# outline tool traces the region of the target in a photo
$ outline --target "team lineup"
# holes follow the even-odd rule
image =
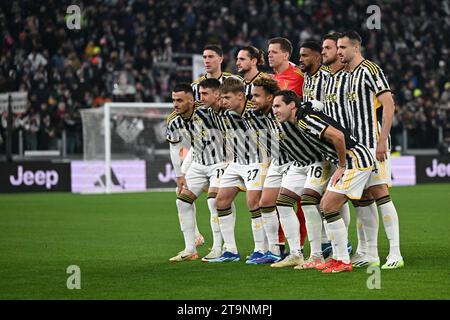
[[[244,47],[237,53],[236,64],[240,76],[221,71],[223,53],[219,45],[206,45],[203,51],[203,60],[206,73],[192,84],[178,83],[172,90],[174,112],[168,117],[166,137],[170,144],[170,154],[176,177],[177,189],[176,207],[186,248],[170,259],[174,263],[199,259],[196,247],[205,241],[197,228],[195,200],[206,190],[213,241],[211,251],[201,260],[208,263],[219,263],[241,261],[241,254],[235,240],[235,222],[237,210],[234,200],[239,192],[245,192],[247,209],[250,213],[254,250],[245,259],[247,264],[268,264],[273,268],[315,269],[325,273],[351,272],[355,267],[379,266],[378,244],[379,212],[389,244],[389,253],[382,265],[381,269],[395,269],[405,266],[400,250],[399,222],[395,206],[388,193],[391,182],[390,153],[390,133],[395,107],[392,93],[383,70],[376,64],[364,58],[361,53],[361,38],[354,30],[342,33],[331,33],[324,36],[321,44],[313,41],[304,42],[300,46],[298,67],[289,60],[293,51],[291,42],[284,38],[274,38],[268,41],[268,63],[274,73],[270,75],[258,70],[258,66],[265,64],[263,51],[251,46]],[[350,219],[349,202],[353,205],[356,213],[358,243],[355,251],[348,241],[348,230]],[[188,155],[182,161],[181,148],[186,142],[191,146]],[[303,247],[307,237],[310,247],[309,257],[305,259]]]

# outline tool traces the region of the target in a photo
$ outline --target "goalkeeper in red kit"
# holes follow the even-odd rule
[[[292,90],[300,97],[302,97],[302,90],[304,78],[303,73],[295,64],[289,61],[293,50],[291,42],[285,38],[277,37],[269,40],[268,45],[268,56],[269,66],[273,69],[274,73],[273,77],[278,83],[281,90]],[[297,216],[300,222],[301,247],[303,247],[307,233],[306,230],[304,213],[302,212],[300,201],[297,201]],[[284,235],[280,226],[280,243],[284,243]]]

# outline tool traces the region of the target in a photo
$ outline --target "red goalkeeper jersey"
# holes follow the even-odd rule
[[[302,97],[302,90],[304,79],[303,73],[294,63],[289,63],[289,68],[282,72],[283,73],[274,74],[274,78],[279,83],[280,89],[285,90],[291,90],[301,97]]]

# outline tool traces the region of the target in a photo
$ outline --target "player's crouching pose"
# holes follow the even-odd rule
[[[268,128],[271,138],[270,146],[264,146],[267,150],[269,148],[271,160],[267,174],[264,180],[264,185],[259,205],[261,211],[264,227],[269,243],[269,249],[263,256],[248,260],[247,263],[252,264],[260,264],[273,263],[279,261],[282,257],[283,249],[279,243],[279,226],[280,228],[278,213],[276,206],[276,201],[280,190],[282,177],[291,164],[291,160],[285,146],[280,138],[279,125],[272,111],[273,99],[276,93],[280,90],[277,81],[272,78],[267,76],[256,79],[253,83],[253,87],[251,93],[253,106],[258,109],[269,110],[267,117]]]
[[[231,203],[240,189],[245,186],[246,190],[247,205],[252,217],[252,231],[255,245],[253,254],[248,259],[263,255],[267,250],[267,241],[263,226],[259,204],[263,182],[263,172],[267,155],[261,146],[260,139],[264,138],[261,133],[266,130],[265,117],[269,110],[261,110],[246,108],[246,100],[244,90],[244,84],[238,80],[230,78],[224,81],[221,87],[222,103],[227,110],[222,120],[226,131],[226,139],[227,151],[232,150],[232,159],[221,179],[219,191],[217,196],[216,205],[219,217],[220,228],[226,249],[220,258],[210,261],[215,262],[238,261],[240,257],[237,248],[234,231],[234,220],[231,214]]]
[[[338,260],[332,259],[315,267],[325,273],[352,271],[352,266],[347,248],[348,233],[339,211],[347,199],[360,199],[365,186],[369,180],[374,163],[373,157],[369,150],[354,139],[349,132],[332,119],[321,112],[313,110],[311,102],[301,104],[295,99],[285,99],[288,97],[293,96],[290,91],[281,91],[274,99],[274,105],[278,119],[282,122],[298,123],[299,127],[321,151],[325,158],[331,161],[337,166],[321,202],[321,207],[328,226],[329,238],[334,241]]]
[[[177,178],[177,190],[178,194],[176,202],[178,211],[181,229],[183,233],[185,242],[185,249],[169,260],[174,262],[198,259],[198,255],[195,245],[195,213],[193,203],[209,183],[208,196],[208,204],[211,214],[211,224],[214,242],[212,250],[203,260],[215,258],[221,255],[222,238],[219,230],[217,214],[215,207],[215,195],[217,194],[220,178],[226,167],[224,160],[224,146],[221,133],[218,127],[217,120],[221,111],[219,101],[219,81],[215,79],[207,79],[200,83],[200,93],[203,93],[203,100],[205,107],[195,109],[192,90],[189,84],[179,84],[173,89],[172,97],[176,114],[169,118],[167,130],[167,139],[170,143],[171,158]],[[183,138],[191,140],[192,162],[185,176],[181,175],[179,153],[180,145]]]
[[[288,241],[290,249],[290,254],[282,260],[271,264],[271,267],[277,268],[294,266],[297,269],[313,268],[315,265],[309,260],[305,262],[303,256],[300,245],[300,239],[299,224],[294,211],[294,205],[301,197],[303,206],[309,205],[312,200],[311,193],[316,192],[320,194],[324,192],[326,185],[325,180],[317,179],[309,174],[309,168],[312,163],[320,163],[324,160],[321,151],[316,145],[310,142],[308,138],[297,125],[286,120],[290,114],[290,110],[285,107],[291,104],[295,106],[299,104],[300,98],[292,91],[288,90],[284,90],[275,94],[275,99],[273,105],[273,110],[277,118],[280,122],[280,144],[286,146],[289,156],[293,161],[286,173],[282,175],[281,184],[281,188],[276,203],[279,214],[282,227]],[[315,223],[315,229],[321,231],[321,219],[320,214],[317,210],[315,218],[310,215],[306,215],[306,224],[310,226]],[[320,236],[317,236],[314,242],[318,244],[316,249],[312,251],[317,258],[313,263],[323,263],[320,247]],[[313,235],[309,235],[310,230],[307,231],[311,242]],[[319,204],[318,199],[314,204]]]

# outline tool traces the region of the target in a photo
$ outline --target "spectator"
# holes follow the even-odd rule
[[[46,112],[52,113],[56,107],[55,101],[64,102],[67,113],[75,118],[79,107],[98,107],[104,101],[115,100],[153,102],[170,102],[170,89],[176,82],[190,80],[190,72],[176,72],[175,53],[199,53],[206,43],[215,42],[223,45],[226,71],[233,71],[235,54],[239,46],[250,43],[265,50],[267,39],[277,36],[290,38],[294,45],[293,62],[298,62],[298,42],[311,39],[320,40],[323,34],[333,30],[356,29],[362,34],[365,57],[379,64],[386,72],[396,97],[397,109],[396,120],[393,131],[399,140],[402,127],[413,134],[408,140],[418,147],[433,147],[433,139],[424,139],[426,132],[436,133],[441,127],[450,135],[449,43],[448,39],[450,8],[448,3],[434,0],[418,3],[405,0],[394,0],[380,4],[383,16],[381,30],[366,29],[367,3],[361,0],[321,1],[301,1],[251,0],[245,3],[235,0],[218,2],[211,0],[186,2],[145,0],[123,1],[77,1],[82,9],[82,30],[67,30],[65,22],[66,8],[73,3],[68,0],[44,0],[26,1],[13,0],[0,2],[0,24],[2,28],[2,37],[0,41],[0,86],[9,78],[17,88],[28,90],[31,106],[29,115],[39,114],[41,128],[38,135],[38,148],[48,147],[46,134],[56,134],[51,122],[39,107],[46,102]],[[184,67],[190,63],[181,59],[177,64]],[[77,124],[77,136],[81,135],[81,127]]]

